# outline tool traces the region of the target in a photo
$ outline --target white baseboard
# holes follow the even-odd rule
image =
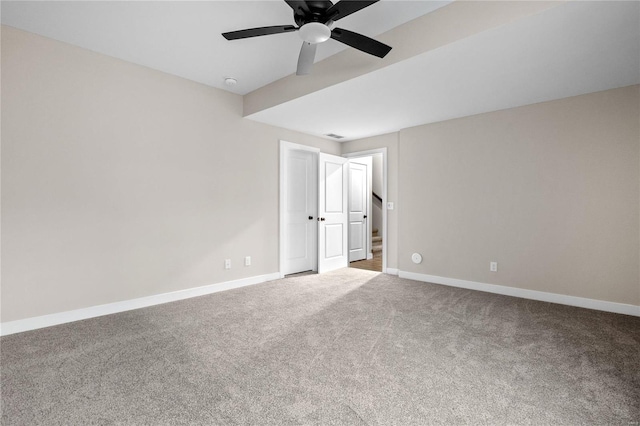
[[[635,316],[640,316],[640,306],[626,304],[579,297],[558,294],[491,284],[437,276],[403,271],[399,271],[398,276],[402,278],[474,290],[516,297],[560,304]]]
[[[85,308],[7,322],[0,324],[0,337],[12,334],[61,324],[106,315],[152,306],[209,294],[241,287],[272,281],[280,278],[280,273],[273,273],[193,288],[155,295]]]
[[[386,273],[390,275],[398,275],[399,271],[397,268],[386,268]]]

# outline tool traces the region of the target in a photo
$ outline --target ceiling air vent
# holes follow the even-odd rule
[[[330,134],[326,134],[324,135],[335,139],[340,139],[344,138],[344,136],[338,135],[337,134],[329,133]]]

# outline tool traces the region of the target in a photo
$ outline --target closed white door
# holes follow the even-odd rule
[[[285,251],[284,274],[289,274],[312,270],[316,269],[317,258],[316,253],[316,232],[317,226],[316,215],[317,207],[316,203],[317,197],[317,154],[308,151],[288,150],[285,156],[286,164],[284,168],[285,178],[285,216],[284,220],[285,232]]]
[[[349,262],[366,259],[370,251],[369,247],[371,215],[370,211],[372,163],[371,157],[366,157],[349,160],[349,190],[348,194],[349,228]]]
[[[347,159],[327,154],[319,153],[319,192],[318,215],[318,272],[320,273],[348,266],[348,209],[347,200],[348,192]]]

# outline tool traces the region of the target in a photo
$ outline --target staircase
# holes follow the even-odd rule
[[[380,256],[381,254],[383,245],[382,244],[382,236],[378,236],[378,230],[379,229],[375,228],[372,231],[372,253],[374,257],[376,256]]]

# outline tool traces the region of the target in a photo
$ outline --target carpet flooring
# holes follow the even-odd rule
[[[637,425],[640,418],[640,318],[416,282],[351,267],[325,274],[295,277],[176,302],[3,337],[0,341],[0,356],[2,425],[63,425],[298,424],[357,425],[416,424],[599,424]]]

